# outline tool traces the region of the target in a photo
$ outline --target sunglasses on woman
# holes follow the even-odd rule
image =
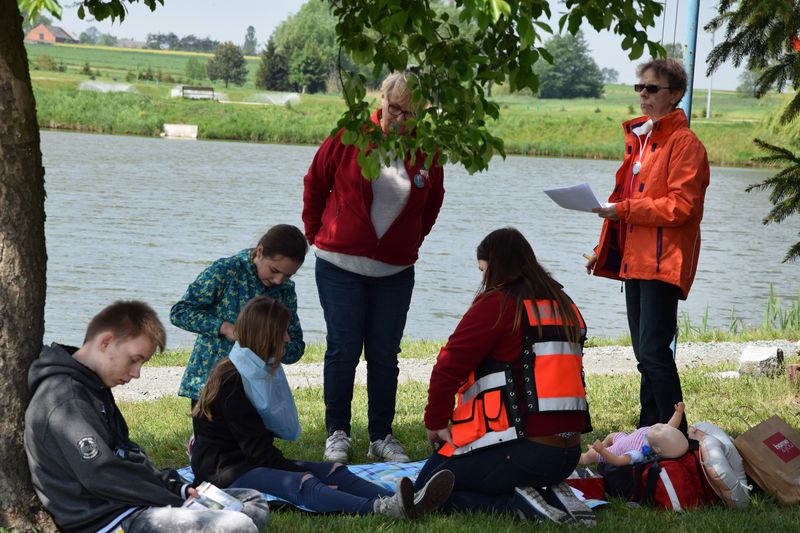
[[[635,92],[639,93],[646,88],[648,94],[653,94],[657,93],[660,89],[668,89],[672,90],[674,87],[666,86],[660,86],[653,84],[636,84],[632,87],[634,87]]]

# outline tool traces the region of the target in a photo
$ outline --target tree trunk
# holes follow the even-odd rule
[[[34,100],[26,53],[23,43],[22,20],[16,0],[0,0],[0,413],[0,526],[15,527],[22,531],[31,531],[34,527],[46,530],[54,529],[52,522],[41,506],[33,490],[23,445],[24,413],[29,400],[27,373],[29,366],[39,353],[43,338],[46,279],[46,257],[44,227],[44,175]]]

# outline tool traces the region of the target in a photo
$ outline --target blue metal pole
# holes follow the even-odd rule
[[[699,8],[700,0],[689,0],[687,19],[687,37],[686,35],[687,48],[684,55],[684,67],[686,71],[688,79],[687,89],[685,94],[679,105],[681,109],[683,109],[689,123],[691,124],[693,87],[696,55],[697,32],[698,28],[699,12]]]

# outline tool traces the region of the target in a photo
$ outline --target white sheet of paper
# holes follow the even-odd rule
[[[556,203],[563,208],[588,212],[595,208],[604,207],[611,205],[607,203],[599,201],[588,183],[584,182],[577,185],[561,188],[547,190],[543,191]]]

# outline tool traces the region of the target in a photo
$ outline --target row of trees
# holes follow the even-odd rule
[[[101,33],[96,27],[92,26],[79,34],[79,42],[82,44],[87,44],[107,46],[117,46],[118,42],[118,38],[110,33]]]
[[[338,48],[335,31],[336,21],[328,3],[315,1],[304,4],[299,11],[282,22],[274,31],[260,55],[260,65],[255,80],[258,87],[270,90],[292,90],[313,93],[325,91],[329,80],[336,69],[338,58]],[[346,56],[343,60],[349,66],[353,65]]]
[[[214,40],[209,37],[199,38],[192,34],[190,34],[179,38],[175,33],[148,33],[146,39],[146,47],[150,49],[166,49],[173,50],[203,52],[208,53],[213,51],[220,45],[219,41]]]

